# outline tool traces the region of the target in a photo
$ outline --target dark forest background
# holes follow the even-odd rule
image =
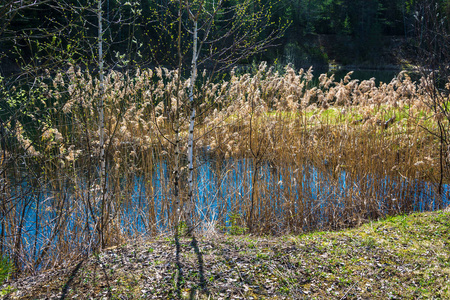
[[[272,3],[270,24],[264,29],[268,35],[272,27],[288,25],[284,36],[266,51],[239,63],[246,65],[256,64],[260,61],[285,65],[291,62],[296,68],[313,66],[317,69],[326,69],[330,65],[349,65],[353,68],[400,68],[414,63],[414,56],[421,42],[420,35],[427,30],[427,21],[421,17],[421,11],[430,5],[435,5],[440,18],[444,20],[450,15],[450,6],[447,1],[401,0],[282,0]],[[61,64],[65,61],[80,65],[94,66],[97,36],[96,1],[84,0],[51,1],[47,0],[33,0],[25,1],[5,0],[0,5],[0,74],[5,76],[22,71],[26,65],[30,70],[64,68]],[[106,59],[110,68],[152,67],[157,65],[174,66],[177,57],[174,49],[175,37],[170,35],[170,30],[160,30],[175,27],[168,17],[170,13],[170,0],[142,0],[138,1],[104,0],[103,5],[105,27]],[[230,0],[228,5],[233,5],[240,0]],[[255,4],[270,1],[262,0]]]

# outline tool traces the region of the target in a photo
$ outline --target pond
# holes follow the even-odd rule
[[[340,81],[342,79],[351,71],[353,71],[353,74],[351,76],[352,79],[357,79],[361,81],[366,80],[370,80],[371,78],[375,78],[375,81],[378,86],[381,83],[388,83],[399,74],[400,70],[382,70],[360,69],[353,70],[347,69],[338,69],[340,70],[330,71],[329,74],[334,74],[336,81]]]
[[[343,67],[339,66],[334,68],[330,66],[329,68],[319,68],[313,69],[314,76],[312,80],[312,86],[319,86],[319,76],[322,74],[326,74],[329,76],[334,75],[334,82],[340,83],[349,72],[353,72],[351,76],[351,80],[356,79],[360,82],[366,80],[375,79],[375,83],[378,87],[380,83],[384,83],[389,84],[401,71],[401,69],[385,69],[374,69],[356,68],[356,66],[352,69],[351,67],[347,68],[347,66]]]
[[[232,225],[245,228],[250,215],[260,230],[268,234],[298,233],[312,230],[329,229],[351,226],[372,218],[414,211],[426,211],[440,209],[450,204],[449,186],[445,184],[443,195],[437,194],[434,185],[428,182],[397,177],[368,175],[356,177],[345,170],[336,172],[332,169],[320,168],[308,163],[300,168],[289,166],[274,166],[270,162],[262,163],[257,169],[251,159],[226,159],[218,161],[212,156],[206,155],[197,159],[196,184],[194,218],[198,224],[198,229],[207,230],[212,227],[227,232]],[[47,185],[45,190],[36,191],[23,184],[10,199],[17,197],[15,224],[23,224],[22,241],[24,253],[35,258],[47,248],[65,241],[68,247],[85,248],[87,252],[95,232],[94,222],[99,216],[101,202],[94,200],[95,195],[89,200],[87,194],[78,187],[67,189],[55,189]],[[120,234],[130,237],[146,236],[167,231],[173,222],[173,199],[167,162],[156,164],[152,176],[137,176],[123,179],[132,189],[120,187],[109,207],[112,219],[111,224]],[[89,208],[89,201],[95,205],[94,209]]]

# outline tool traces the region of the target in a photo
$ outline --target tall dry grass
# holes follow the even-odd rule
[[[198,230],[218,230],[275,234],[296,233],[319,229],[334,229],[355,225],[370,219],[417,210],[440,209],[450,197],[436,194],[433,185],[438,177],[438,150],[433,132],[436,117],[425,105],[427,95],[425,81],[414,82],[404,71],[388,83],[375,84],[375,79],[360,81],[351,78],[351,73],[338,82],[324,73],[314,85],[312,69],[297,72],[289,66],[280,73],[262,63],[256,73],[238,75],[231,71],[229,81],[199,83],[195,95],[198,111],[195,133],[197,200],[193,218]],[[1,252],[15,261],[16,267],[31,272],[55,266],[97,249],[100,230],[105,235],[107,245],[114,245],[132,237],[153,235],[173,228],[178,222],[174,194],[174,166],[178,163],[181,169],[180,200],[187,200],[187,137],[189,114],[187,94],[189,81],[178,77],[178,73],[167,69],[139,70],[132,74],[112,71],[105,77],[105,121],[107,168],[107,206],[104,224],[100,225],[99,144],[97,103],[100,83],[88,72],[71,66],[67,71],[40,79],[34,96],[40,113],[31,110],[29,118],[19,118],[14,112],[7,115],[2,161]],[[181,160],[175,161],[175,124],[180,127]],[[18,89],[5,92],[7,99],[18,99],[19,105],[25,105]]]

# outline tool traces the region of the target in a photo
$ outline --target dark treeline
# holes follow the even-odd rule
[[[419,0],[281,0],[273,2],[270,24],[261,34],[269,34],[272,26],[288,25],[285,35],[272,48],[256,57],[250,57],[240,63],[245,64],[257,63],[262,60],[284,64],[291,63],[298,67],[308,67],[312,65],[320,68],[332,63],[347,65],[374,66],[399,65],[399,58],[411,57],[411,50],[418,46],[415,37],[420,36],[420,28],[428,26],[420,16],[420,11],[431,1]],[[50,1],[45,0],[27,1],[17,5],[17,1],[8,0],[0,4],[0,40],[1,74],[6,75],[19,70],[24,64],[33,68],[44,65],[51,66],[66,61],[89,66],[95,65],[95,45],[97,38],[96,2],[87,0]],[[103,5],[105,27],[106,59],[111,68],[164,65],[173,66],[177,64],[177,53],[175,53],[177,12],[168,0],[142,0],[136,1],[114,0],[104,0]],[[450,15],[450,7],[445,0],[432,1],[437,5],[440,16],[446,18]],[[188,35],[182,38],[188,52],[190,48]],[[239,0],[226,1],[231,6],[237,4]],[[264,5],[270,0],[262,0],[260,5]],[[220,17],[226,20],[227,14]]]
[[[399,60],[406,58],[412,59],[413,54],[407,52],[417,46],[415,36],[422,34],[416,30],[420,27],[426,26],[421,17],[425,6],[430,4],[438,6],[438,10],[442,19],[446,19],[450,13],[448,1],[398,0],[298,0],[294,1],[283,1],[279,16],[293,22],[286,34],[282,47],[278,48],[277,56],[285,58],[284,62],[304,66],[335,62],[339,64],[361,65],[382,67],[391,64],[399,64]]]

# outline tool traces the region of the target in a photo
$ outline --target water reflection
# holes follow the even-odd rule
[[[319,168],[309,163],[299,167],[288,165],[280,165],[276,166],[269,162],[261,164],[256,169],[252,159],[223,159],[219,161],[212,156],[204,155],[198,159],[196,172],[195,217],[200,223],[221,225],[226,227],[232,217],[239,216],[244,227],[249,217],[253,192],[256,194],[252,218],[264,229],[267,223],[267,233],[277,234],[292,230],[297,232],[336,226],[341,222],[350,224],[356,215],[367,218],[402,212],[435,210],[440,209],[450,204],[448,184],[444,186],[443,198],[437,194],[433,184],[418,180],[409,180],[400,176],[396,177],[370,175],[356,176],[345,170],[336,171],[331,168]],[[53,189],[50,184],[44,189],[24,185],[11,197],[17,197],[16,213],[12,217],[17,219],[13,224],[21,224],[20,217],[24,215],[23,230],[23,244],[24,252],[33,257],[37,257],[62,239],[67,242],[67,247],[84,248],[88,249],[91,236],[96,234],[95,222],[99,215],[99,201],[95,202],[95,208],[89,208],[86,192],[79,188]],[[111,221],[117,230],[128,236],[149,235],[168,229],[173,211],[170,171],[166,162],[161,162],[155,166],[153,174],[142,175],[123,178],[125,184],[132,184],[132,189],[117,189],[116,199],[123,199],[111,205]]]

